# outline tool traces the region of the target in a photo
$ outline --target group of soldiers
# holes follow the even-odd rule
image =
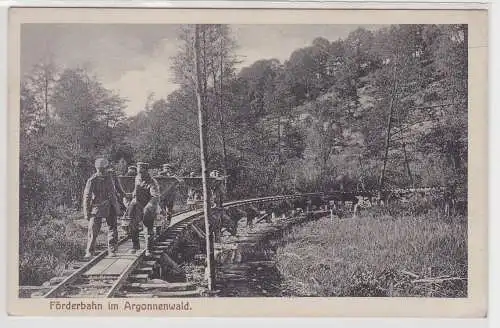
[[[123,215],[123,224],[131,238],[133,246],[131,253],[137,252],[140,248],[139,235],[142,224],[145,228],[146,257],[148,256],[151,248],[151,241],[154,235],[154,223],[159,207],[168,219],[171,218],[173,206],[173,199],[168,197],[161,200],[159,183],[149,173],[149,163],[140,162],[135,166],[129,166],[125,175],[135,177],[134,189],[132,193],[125,193],[107,160],[99,157],[95,162],[96,172],[87,180],[83,197],[83,206],[84,216],[88,221],[88,237],[85,257],[89,258],[95,255],[97,237],[101,229],[102,221],[106,221],[108,228],[107,240],[109,256],[116,256],[118,236],[118,217]],[[172,168],[169,164],[164,164],[160,175],[173,177]]]
[[[175,192],[161,194],[160,186],[157,179],[151,176],[148,163],[139,162],[134,166],[129,166],[124,176],[134,177],[133,192],[129,193],[124,191],[115,173],[106,159],[100,158],[95,161],[96,172],[87,180],[83,197],[83,206],[84,216],[88,221],[88,237],[85,257],[89,258],[95,255],[97,237],[101,229],[102,221],[106,221],[108,227],[107,240],[109,256],[116,256],[118,236],[118,217],[121,217],[121,226],[128,234],[132,241],[133,247],[130,252],[135,254],[140,248],[140,231],[144,230],[146,254],[148,257],[151,250],[151,243],[155,233],[155,220],[160,213],[165,217],[167,226],[172,216],[175,199]],[[213,207],[222,207],[223,191],[220,183],[212,184],[210,197]],[[198,188],[190,187],[188,191],[188,205],[195,206],[203,198]],[[178,180],[182,180],[174,175],[172,164],[164,164],[159,176],[174,177]],[[220,181],[224,178],[215,170],[211,172],[210,177]],[[191,173],[190,178],[196,175]]]

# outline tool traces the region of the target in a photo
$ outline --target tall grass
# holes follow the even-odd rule
[[[445,220],[430,212],[416,216],[393,216],[381,213],[376,215],[366,213],[356,218],[336,219],[324,218],[293,229],[283,240],[283,245],[277,249],[277,265],[285,279],[285,286],[291,295],[304,296],[390,296],[467,297],[467,222],[465,217],[456,217],[451,220]],[[437,280],[444,277],[454,278],[450,280]],[[455,278],[466,278],[461,280]]]
[[[71,261],[83,258],[85,249],[87,236],[87,230],[79,212],[61,208],[50,216],[46,216],[32,223],[20,227],[19,262],[19,285],[40,285],[44,282],[62,273],[62,272]],[[104,223],[98,239],[98,244],[103,245],[106,241],[105,234],[106,226]]]

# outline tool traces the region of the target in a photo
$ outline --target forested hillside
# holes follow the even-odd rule
[[[308,47],[295,50],[285,62],[272,59],[263,59],[238,70],[237,44],[229,26],[207,25],[202,28],[202,61],[203,86],[207,95],[208,164],[210,169],[225,171],[230,175],[229,190],[231,198],[332,187],[332,179],[342,174],[363,182],[366,188],[385,186],[418,186],[452,183],[466,187],[467,157],[467,27],[454,25],[409,25],[393,26],[373,31],[358,29],[344,39],[327,40],[319,36]],[[21,224],[36,220],[59,207],[79,207],[85,181],[93,171],[95,156],[106,155],[122,170],[130,163],[141,160],[158,167],[165,162],[175,162],[180,175],[199,170],[199,142],[193,79],[193,54],[190,25],[178,32],[183,45],[175,58],[167,58],[176,74],[173,79],[181,86],[169,96],[153,95],[144,100],[144,111],[134,117],[125,117],[126,95],[107,90],[97,79],[83,69],[62,68],[53,62],[39,64],[23,79],[21,89],[21,129],[20,194]]]

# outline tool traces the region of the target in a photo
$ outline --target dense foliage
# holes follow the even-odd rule
[[[369,187],[386,186],[417,186],[452,183],[465,189],[467,173],[467,27],[460,25],[401,25],[375,30],[357,29],[346,38],[332,41],[319,37],[311,41],[311,45],[293,52],[288,60],[282,63],[275,59],[263,59],[237,71],[236,45],[229,26],[205,25],[202,36],[203,58],[201,58],[208,133],[208,167],[229,173],[229,194],[231,198],[332,187],[335,177],[342,174]],[[42,63],[23,79],[21,89],[21,122],[20,195],[21,224],[38,220],[60,206],[79,208],[84,183],[93,171],[93,160],[100,155],[108,156],[121,171],[131,162],[142,160],[158,167],[165,162],[174,162],[180,175],[199,170],[199,141],[193,75],[192,27],[186,26],[178,33],[183,45],[175,58],[164,58],[172,64],[179,89],[167,97],[158,99],[152,96],[145,100],[145,110],[133,117],[125,118],[126,100],[105,87],[94,77],[82,69],[59,69],[56,63]]]

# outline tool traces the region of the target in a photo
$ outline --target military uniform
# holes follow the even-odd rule
[[[190,210],[195,210],[197,201],[199,201],[199,195],[197,190],[193,187],[189,187],[187,193],[187,204]],[[194,177],[196,176],[195,172],[191,172],[189,175],[189,177]]]
[[[136,166],[129,166],[127,171],[124,176],[131,177],[135,177],[137,174],[137,170]],[[123,201],[124,205],[128,207],[129,205],[132,200],[132,194],[130,194],[124,193],[123,197]]]
[[[109,169],[108,172],[112,179],[115,189],[118,201],[119,201],[119,204],[121,207],[123,211],[125,206],[123,200],[125,199],[126,195],[126,194],[122,188],[115,173],[113,169]]]
[[[170,194],[163,197],[160,201],[160,206],[161,210],[164,210],[168,221],[169,220],[170,220],[172,216],[173,212],[173,208],[175,200],[175,193],[170,193]],[[174,173],[172,172],[172,168],[170,164],[164,164],[162,168],[162,170],[159,174],[159,175],[169,177],[173,177]]]
[[[146,170],[147,166],[147,163],[138,163],[139,171],[135,179],[135,185],[133,194],[133,198],[127,210],[127,215],[131,221],[130,232],[133,245],[133,251],[140,249],[139,236],[139,226],[142,222],[146,228],[145,231],[146,235],[145,236],[147,253],[149,253],[151,245],[151,241],[154,235],[154,221],[156,217],[159,198],[160,195],[158,182],[150,176]]]
[[[104,169],[107,165],[107,161],[102,159],[98,159],[95,166],[98,172],[88,179],[85,188],[83,198],[83,208],[85,218],[89,221],[88,230],[88,238],[85,257],[91,257],[95,251],[96,238],[100,231],[103,219],[105,219],[108,226],[108,250],[112,256],[116,251],[118,235],[117,228],[117,216],[120,210],[120,206],[117,197],[117,193],[111,176],[105,173]]]
[[[215,170],[210,173],[211,180],[210,183],[211,196],[212,204],[213,207],[222,207],[223,203],[223,196],[225,192],[224,189],[224,184],[223,177],[221,177],[219,171]],[[212,180],[215,179],[215,181]]]

